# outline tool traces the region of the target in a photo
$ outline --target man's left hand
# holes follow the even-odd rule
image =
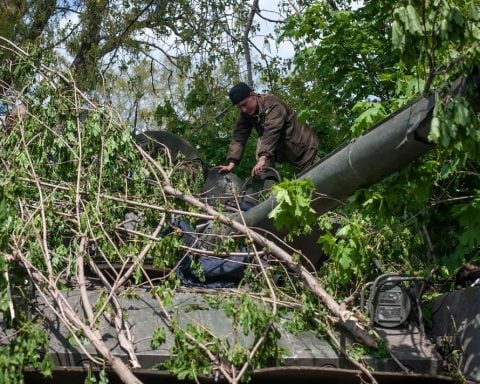
[[[266,160],[267,159],[265,156],[261,156],[258,160],[256,164],[252,169],[251,174],[253,176],[259,176],[262,171],[264,166],[265,166]]]

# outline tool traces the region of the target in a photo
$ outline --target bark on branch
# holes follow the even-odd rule
[[[163,179],[163,192],[167,195],[180,199],[201,210],[212,216],[223,224],[232,228],[238,232],[244,234],[249,237],[257,244],[264,248],[268,249],[273,256],[278,260],[284,263],[290,271],[299,274],[305,286],[316,296],[321,300],[326,307],[338,320],[338,324],[346,329],[366,346],[376,348],[378,345],[378,337],[372,336],[372,332],[362,326],[360,320],[352,312],[342,309],[340,305],[326,291],[316,277],[313,276],[301,263],[294,260],[292,256],[275,243],[254,231],[247,226],[217,211],[212,207],[202,202],[193,196],[182,193],[171,186],[169,178],[164,169],[157,162],[137,144],[136,146],[140,153],[159,173]]]
[[[233,220],[229,217],[218,212],[213,208],[201,202],[193,196],[184,194],[169,185],[164,185],[164,190],[166,194],[181,199],[213,216],[223,224],[228,226],[240,233],[250,236],[254,242],[264,248],[268,249],[272,255],[287,266],[290,271],[299,274],[304,284],[313,294],[319,298],[330,312],[338,319],[338,323],[367,346],[376,348],[378,344],[378,340],[367,331],[369,330],[362,326],[360,321],[354,314],[347,310],[343,310],[340,306],[325,290],[317,278],[313,276],[310,272],[279,246],[273,242],[268,240],[263,236],[257,233],[246,226],[238,222]]]
[[[142,382],[134,375],[126,364],[119,358],[114,355],[101,339],[97,336],[97,332],[83,322],[58,289],[55,284],[50,281],[37,269],[29,261],[19,249],[14,254],[15,259],[19,259],[26,268],[35,284],[43,290],[51,299],[57,307],[61,308],[66,320],[82,331],[96,349],[105,359],[112,369],[125,384],[141,384]]]
[[[249,34],[252,27],[254,17],[257,11],[258,7],[258,0],[253,0],[253,1],[247,21],[247,24],[244,31],[243,38],[243,46],[244,50],[247,69],[247,81],[249,86],[253,87],[253,83],[252,66],[250,50],[249,43]]]

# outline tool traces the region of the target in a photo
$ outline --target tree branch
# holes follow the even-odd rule
[[[253,89],[253,84],[252,65],[249,44],[249,36],[250,30],[252,26],[253,20],[258,8],[258,0],[253,0],[247,22],[244,32],[243,37],[243,45],[246,63],[247,69],[247,82]]]

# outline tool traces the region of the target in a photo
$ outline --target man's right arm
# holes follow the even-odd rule
[[[228,165],[220,165],[215,168],[217,168],[219,173],[230,172],[235,167],[235,163],[233,162],[229,162]]]

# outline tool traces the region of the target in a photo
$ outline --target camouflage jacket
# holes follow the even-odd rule
[[[307,166],[314,159],[319,143],[318,137],[308,125],[299,121],[294,110],[287,105],[277,97],[271,94],[262,94],[257,96],[259,109],[257,115],[251,116],[241,113],[235,127],[227,156],[227,160],[238,164],[242,157],[245,146],[253,127],[262,139],[257,151],[258,158],[263,155],[274,161],[283,161],[291,163],[300,170]]]

